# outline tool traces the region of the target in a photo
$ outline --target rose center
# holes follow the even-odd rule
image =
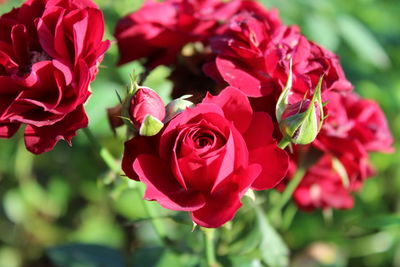
[[[18,73],[19,76],[23,76],[31,72],[31,71],[33,64],[43,61],[47,61],[53,59],[43,51],[30,51],[29,54],[30,58],[29,63],[25,64],[21,64]]]
[[[203,133],[201,134],[200,134],[194,138],[195,140],[196,148],[203,148],[205,147],[213,144],[214,138],[213,136],[207,133]]]

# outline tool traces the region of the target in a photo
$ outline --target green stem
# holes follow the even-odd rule
[[[159,216],[157,210],[154,205],[150,202],[143,199],[142,202],[143,207],[146,212],[148,217],[149,217],[154,229],[162,242],[164,245],[168,245],[169,240],[167,236],[167,233],[165,227],[160,218],[156,218]],[[138,191],[139,193],[141,198],[143,197],[144,193],[144,188],[140,185]]]
[[[120,165],[114,158],[110,152],[105,148],[101,146],[101,145],[92,133],[89,128],[84,128],[83,130],[87,137],[94,147],[94,148],[106,165],[113,171],[118,174],[121,172]],[[151,217],[151,222],[157,234],[160,238],[163,243],[168,241],[165,228],[160,219],[157,219],[158,215],[156,210],[147,200],[142,200],[143,207],[147,214],[150,219]],[[141,194],[141,198],[144,194],[143,187],[139,186],[139,193]]]
[[[215,253],[214,242],[214,237],[215,229],[202,228],[202,230],[204,234],[204,247],[206,256],[207,264],[208,267],[214,267],[218,266],[216,259]]]
[[[305,173],[306,169],[299,165],[294,176],[293,177],[289,182],[286,187],[278,203],[274,205],[273,209],[272,209],[271,213],[273,217],[280,215],[283,208],[287,203],[290,199],[292,197],[293,193],[301,181]]]
[[[282,149],[284,149],[291,143],[290,140],[286,139],[287,138],[283,137],[278,144],[278,147]]]
[[[88,139],[92,144],[94,148],[99,155],[107,166],[116,173],[120,173],[120,167],[110,152],[105,148],[101,146],[101,145],[91,132],[89,128],[84,128],[83,130]]]

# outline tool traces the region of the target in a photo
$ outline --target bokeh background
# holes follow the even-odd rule
[[[36,157],[25,150],[21,132],[9,140],[0,139],[0,267],[41,266],[72,266],[76,267],[99,266],[205,266],[201,243],[202,235],[197,231],[191,232],[192,227],[187,215],[164,210],[154,203],[144,206],[142,201],[143,187],[108,170],[83,132],[79,131],[71,150],[65,142],[60,142],[54,150]],[[400,1],[394,0],[262,0],[268,8],[277,7],[285,24],[298,24],[306,36],[339,55],[348,78],[363,97],[378,100],[386,115],[396,141],[400,136]],[[292,203],[286,210],[282,222],[275,226],[291,250],[291,266],[400,266],[400,148],[397,142],[394,154],[375,154],[371,157],[378,173],[366,182],[360,193],[355,194],[356,204],[352,210],[325,212],[299,212]],[[142,68],[137,62],[118,68],[114,67],[119,54],[114,43],[107,53],[95,82],[91,85],[93,93],[86,106],[90,121],[89,126],[98,141],[117,158],[121,157],[124,139],[124,130],[119,130],[115,137],[110,129],[106,117],[105,109],[119,103],[115,91],[122,93],[132,71],[140,72]],[[235,222],[222,229],[217,238],[218,260],[225,266],[265,266],[258,258],[269,248],[260,246],[254,226],[254,215],[249,207],[245,206],[236,217]],[[106,23],[106,38],[113,40],[112,35],[116,20],[141,6],[142,0],[95,0],[104,12]],[[166,79],[169,73],[168,67],[159,67],[150,75],[145,84],[157,90],[167,102],[171,85]],[[150,224],[149,214],[172,241],[164,245]],[[0,15],[21,4],[22,0],[9,0],[0,5]],[[261,197],[262,202],[273,202],[278,192],[270,191]]]

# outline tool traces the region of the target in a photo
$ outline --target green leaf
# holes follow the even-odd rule
[[[221,264],[222,262],[223,266],[236,267],[262,267],[264,266],[259,259],[255,259],[251,257],[239,256],[234,255],[230,255],[221,259]]]
[[[139,134],[142,136],[153,136],[155,135],[163,128],[164,124],[159,120],[151,115],[146,115],[146,116],[143,121],[139,131]]]
[[[361,226],[368,228],[382,228],[390,226],[400,226],[400,215],[379,215],[381,216],[376,216],[366,220],[361,221]]]
[[[342,15],[337,17],[337,21],[339,28],[340,32],[344,39],[348,44],[360,58],[374,66],[381,69],[385,69],[390,66],[390,61],[389,57],[386,52],[379,43],[370,31],[359,21],[353,17],[346,15]]]
[[[168,267],[172,266],[177,267],[182,267],[197,266],[198,262],[198,258],[187,254],[179,254],[179,255],[175,253],[169,249],[162,247],[147,247],[141,248],[134,251],[132,255],[132,266],[141,266],[145,267],[149,266],[156,267]]]
[[[125,266],[122,255],[118,250],[108,247],[98,245],[80,244],[69,244],[51,248],[47,251],[47,255],[55,266],[60,267],[121,267]]]
[[[263,210],[259,206],[255,205],[254,206],[256,213],[257,219],[257,223],[261,236],[260,250],[263,261],[267,264],[272,267],[281,267],[288,266],[289,262],[289,251],[286,245],[280,236],[277,232],[271,225],[268,220]]]

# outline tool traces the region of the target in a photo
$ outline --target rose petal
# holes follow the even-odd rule
[[[197,210],[205,205],[205,200],[203,196],[200,192],[189,190],[185,190],[176,180],[171,173],[168,165],[161,159],[155,156],[147,154],[141,154],[135,159],[133,166],[141,181],[146,184],[146,190],[144,198],[148,200],[155,200],[160,203],[160,205],[167,209],[187,211],[193,211]]]
[[[236,88],[232,87],[227,87],[217,96],[213,96],[209,94],[205,98],[202,103],[213,103],[221,107],[224,112],[225,118],[232,121],[236,128],[242,133],[246,131],[250,124],[252,113],[252,109],[248,99],[241,91]]]
[[[275,187],[285,176],[287,172],[289,164],[289,159],[287,153],[283,150],[276,146],[276,142],[272,139],[273,127],[272,121],[269,115],[263,112],[255,112],[249,128],[244,136],[249,150],[250,163],[257,163],[261,165],[263,170],[260,175],[255,181],[252,186],[253,189],[258,190],[263,190]]]
[[[133,163],[140,154],[154,154],[157,150],[157,146],[158,142],[156,137],[151,137],[137,136],[124,143],[125,145],[124,154],[122,160],[122,169],[129,178],[133,179],[138,181],[139,179],[133,167]]]
[[[239,195],[239,193],[233,184],[228,184],[227,186],[220,190],[210,195],[207,199],[206,205],[202,208],[193,212],[192,215],[192,220],[197,224],[204,227],[211,228],[216,228],[221,226],[228,221],[232,220],[237,211],[241,206]]]
[[[219,227],[228,221],[232,220],[237,211],[241,207],[240,198],[246,193],[250,186],[259,174],[261,171],[261,167],[257,164],[252,164],[245,169],[241,168],[224,182],[219,185],[213,193],[206,198],[206,205],[202,208],[192,213],[192,218],[194,222],[201,226],[211,228],[215,228]]]
[[[19,123],[0,123],[0,138],[11,138],[18,130],[21,124]]]
[[[63,140],[67,141],[70,146],[71,144],[71,139],[75,136],[78,129],[83,128],[87,126],[88,122],[83,106],[81,105],[73,112],[69,114],[62,120],[54,124],[49,126],[37,127],[29,125],[25,128],[25,145],[29,151],[35,154],[40,154],[51,150],[59,140]]]

